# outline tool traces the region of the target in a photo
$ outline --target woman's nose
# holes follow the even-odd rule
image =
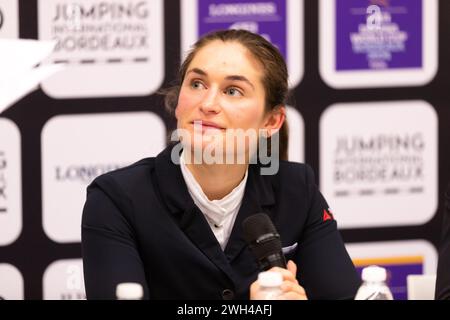
[[[211,88],[207,93],[202,100],[200,104],[200,108],[202,112],[207,113],[216,113],[220,112],[220,107],[219,98],[220,92],[217,90]]]

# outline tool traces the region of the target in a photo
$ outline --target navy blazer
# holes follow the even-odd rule
[[[442,232],[442,238],[439,250],[439,258],[437,272],[436,284],[435,299],[443,299],[450,300],[450,235],[450,182],[445,195],[444,210]]]
[[[297,278],[306,291],[308,299],[353,299],[360,284],[359,277],[346,250],[335,221],[329,213],[328,205],[316,186],[311,168],[303,164],[281,161],[278,173],[272,176],[260,175],[259,165],[249,164],[248,178],[242,203],[225,250],[221,248],[203,214],[194,203],[188,191],[179,166],[171,162],[170,156],[172,147],[168,147],[155,158],[146,158],[132,165],[100,176],[94,180],[87,190],[87,196],[82,219],[82,245],[86,293],[88,299],[115,299],[116,284],[123,282],[137,282],[143,285],[145,298],[154,299],[249,299],[249,285],[256,280],[259,271],[258,266],[242,235],[241,223],[246,217],[259,212],[265,212],[270,216],[281,237],[283,247],[290,247],[290,252],[286,253],[286,258],[294,261],[298,267]]]

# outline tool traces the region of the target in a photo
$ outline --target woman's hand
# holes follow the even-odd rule
[[[273,271],[281,273],[283,278],[283,282],[280,289],[284,292],[276,300],[307,300],[306,292],[305,292],[304,288],[299,285],[296,277],[297,267],[295,263],[290,260],[287,264],[287,269],[282,268],[278,267],[274,267],[267,271]],[[255,300],[259,296],[260,286],[257,280],[250,285],[250,299]]]

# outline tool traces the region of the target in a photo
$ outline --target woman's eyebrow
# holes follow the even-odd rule
[[[207,73],[204,71],[198,68],[192,68],[194,69],[190,69],[186,74],[192,73],[190,72],[196,73],[203,76],[207,76]]]
[[[240,75],[230,75],[225,77],[226,80],[242,81],[245,82],[251,86],[253,90],[255,89],[254,85],[245,77]],[[204,76],[207,76],[207,73],[201,69],[197,68],[192,68],[194,69],[191,69],[185,74],[194,73]]]
[[[237,81],[241,81],[245,82],[251,86],[253,90],[255,89],[253,84],[245,77],[240,75],[232,75],[228,76],[224,79]]]

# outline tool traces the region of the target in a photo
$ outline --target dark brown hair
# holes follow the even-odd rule
[[[178,84],[162,92],[165,96],[165,106],[172,113],[176,108],[181,85],[184,79],[189,66],[198,51],[213,41],[220,40],[224,42],[236,42],[242,45],[251,52],[254,57],[258,60],[264,68],[263,73],[262,83],[265,90],[265,111],[268,112],[286,104],[288,96],[288,75],[286,63],[279,50],[262,36],[245,30],[236,30],[223,30],[217,31],[207,34],[201,38],[195,43],[183,62],[180,67],[178,77]],[[288,136],[287,125],[286,120],[280,130],[280,149],[279,151],[280,159],[287,160]]]

